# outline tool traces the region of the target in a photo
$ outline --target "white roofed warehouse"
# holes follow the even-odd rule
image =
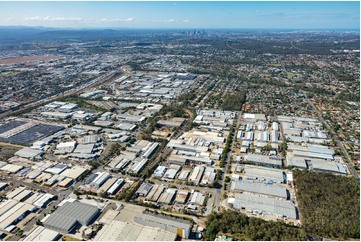
[[[246,194],[236,194],[234,199],[229,199],[227,203],[233,203],[233,207],[237,209],[244,209],[250,212],[262,214],[276,215],[278,217],[284,217],[292,219],[298,219],[298,216],[296,208],[291,201],[284,201],[276,199],[265,197],[253,195]]]

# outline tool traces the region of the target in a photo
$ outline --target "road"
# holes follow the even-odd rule
[[[239,126],[241,118],[241,114],[240,114],[237,112],[236,111],[235,118],[238,118],[233,121],[234,129],[234,133],[233,138],[231,141],[229,152],[227,154],[226,167],[225,167],[222,169],[223,173],[222,187],[224,187],[226,186],[225,181],[226,176],[228,176],[226,174],[228,170],[231,165],[231,157],[230,153],[234,150],[234,144],[235,136]],[[222,197],[225,192],[225,190],[223,190],[222,195]]]
[[[329,125],[323,118],[321,113],[318,109],[312,102],[308,97],[306,92],[304,90],[303,93],[307,101],[318,115],[319,119],[323,124],[326,128],[328,130],[329,130],[332,135],[334,140],[335,140],[338,147],[339,147],[346,158],[347,159],[347,163],[346,164],[349,171],[356,179],[359,179],[359,175],[357,171],[354,168],[352,164],[352,161],[348,153],[338,138],[337,134],[333,131]]]

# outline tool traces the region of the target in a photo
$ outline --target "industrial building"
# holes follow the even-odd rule
[[[102,129],[102,128],[94,126],[82,125],[76,125],[72,127],[71,130],[72,133],[83,134],[81,133],[89,132],[89,131],[94,133],[95,134],[99,133]]]
[[[91,183],[91,187],[92,185],[95,189],[99,189],[99,187],[103,185],[109,178],[110,176],[110,174],[106,172],[96,172],[97,176]]]
[[[173,118],[169,120],[159,120],[157,123],[158,126],[165,126],[173,128],[174,127],[178,128],[178,127],[182,126],[183,122],[184,124],[185,118],[180,118],[174,117],[176,118]]]
[[[202,206],[205,200],[205,195],[200,192],[194,192],[191,197],[190,202],[191,205],[198,205]]]
[[[11,226],[19,222],[20,221],[30,213],[36,210],[36,209],[37,208],[32,205],[22,202],[17,201],[12,199],[7,200],[7,201],[0,203],[0,230],[7,231],[10,227]]]
[[[60,207],[48,217],[46,219],[43,223],[46,228],[57,231],[61,233],[69,233],[76,228],[79,224],[83,226],[88,226],[100,215],[100,211],[97,207],[79,202],[75,201],[73,202],[67,202]]]
[[[148,193],[152,190],[153,186],[152,184],[148,183],[142,183],[141,185],[136,192],[136,194],[141,195],[139,196],[144,196],[144,197],[148,195]]]
[[[182,170],[179,175],[178,178],[180,180],[186,180],[188,177],[190,173],[191,172],[187,169],[182,169]]]
[[[99,135],[86,135],[88,136],[84,136],[82,142],[82,143],[86,145],[87,144],[95,144],[100,140],[98,136]]]
[[[172,204],[176,194],[177,193],[177,189],[169,188],[165,190],[162,194],[158,200],[159,203],[167,204],[168,205]]]
[[[249,162],[261,165],[270,166],[274,166],[281,167],[282,165],[282,161],[281,157],[274,156],[270,156],[254,154],[246,154],[248,155],[244,155],[244,160]]]
[[[205,167],[203,166],[196,166],[193,170],[188,180],[191,182],[192,182],[196,185],[198,185],[200,182],[203,174],[205,170]]]
[[[144,168],[148,161],[148,159],[139,159],[137,160],[138,159],[134,160],[134,165],[128,170],[132,173],[137,174]]]
[[[328,161],[317,159],[313,159],[310,161],[310,165],[309,167],[310,169],[315,171],[330,172],[338,173],[343,174],[347,174],[347,172],[344,166],[341,164],[337,162],[333,161]]]
[[[157,142],[153,143],[150,143],[145,147],[142,149],[143,154],[142,155],[143,158],[147,158],[148,159],[153,156],[153,153],[154,155],[156,151],[159,146],[159,143],[155,143]]]
[[[56,146],[56,150],[54,152],[55,155],[62,155],[71,153],[75,149],[77,142],[75,141],[69,141],[71,142],[66,142],[60,143]]]
[[[179,190],[177,193],[175,200],[176,203],[181,204],[186,204],[189,197],[189,193],[190,195],[189,191],[185,190]]]
[[[306,169],[308,168],[306,160],[308,158],[303,157],[299,157],[293,156],[289,153],[291,152],[287,152],[286,160],[287,164],[287,166],[289,166],[297,168]]]
[[[289,194],[288,190],[284,187],[279,186],[275,185],[268,185],[261,183],[248,182],[240,179],[231,182],[231,189],[232,191],[241,192],[245,192],[249,193],[256,194],[264,195],[272,197],[281,198],[287,200],[289,196]]]
[[[51,194],[47,193],[43,195],[41,195],[41,197],[34,202],[33,205],[39,208],[45,208],[47,205],[48,204],[52,201],[55,196]]]
[[[305,157],[323,159],[333,160],[334,158],[334,150],[333,150],[326,146],[316,145],[301,145],[289,144],[288,147],[288,151],[292,151],[292,154],[295,156]]]
[[[161,214],[154,213],[148,212],[144,212],[146,213],[136,215],[134,218],[134,222],[147,226],[155,227],[159,228],[175,233],[184,239],[188,239],[189,236],[191,231],[191,224],[188,220],[180,219],[179,219]]]
[[[292,219],[298,219],[297,211],[296,208],[291,201],[284,201],[267,197],[252,195],[247,194],[243,193],[244,194],[236,194],[234,198],[229,198],[227,203],[233,204],[233,207],[237,209],[244,209],[249,212],[261,214],[265,214],[272,215],[279,217],[284,217]]]
[[[111,187],[106,191],[108,193],[106,194],[112,195],[116,194],[119,190],[124,184],[124,180],[122,179],[117,179]]]
[[[257,166],[249,165],[245,165],[244,168],[246,178],[252,180],[269,183],[285,183],[286,178],[285,174],[282,170],[278,169],[269,168]]]
[[[56,241],[60,239],[61,235],[61,234],[55,231],[45,228],[41,226],[38,226],[29,234],[25,237],[24,241]]]
[[[167,167],[163,166],[158,166],[156,170],[154,172],[154,176],[159,177],[163,177],[163,176],[165,173],[167,169]]]
[[[87,169],[83,167],[78,166],[74,166],[72,167],[68,169],[67,169],[60,174],[66,177],[71,178],[75,180],[77,180],[80,176],[84,174]]]
[[[172,241],[176,240],[177,234],[167,231],[163,229],[146,226],[140,224],[121,221],[116,220],[112,220],[109,224],[104,224],[103,227],[97,234],[93,240],[96,241]]]
[[[16,152],[15,151],[15,156],[16,155],[23,158],[32,159],[30,160],[40,159],[41,157],[44,153],[44,151],[36,149],[28,148],[30,147],[26,147],[22,149]]]
[[[24,168],[23,166],[19,165],[10,164],[6,164],[6,165],[0,168],[0,170],[8,173],[16,173],[20,171],[20,170]]]
[[[200,183],[205,185],[210,184],[214,181],[216,176],[216,172],[214,168],[209,167],[208,166],[205,170],[203,177]]]
[[[159,184],[155,184],[151,190],[149,192],[145,199],[145,200],[155,202],[157,202],[160,197],[166,188],[163,184],[157,185]]]
[[[64,120],[70,118],[72,115],[72,113],[59,112],[55,111],[50,111],[48,112],[42,112],[41,115],[49,119],[60,119]]]
[[[98,188],[100,189],[97,189],[97,192],[98,194],[103,192],[107,192],[113,185],[117,180],[117,178],[109,178],[103,185]]]

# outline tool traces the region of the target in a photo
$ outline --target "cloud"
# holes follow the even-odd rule
[[[109,23],[112,22],[131,22],[135,21],[135,19],[131,17],[125,19],[117,18],[112,19],[104,18],[100,21]]]
[[[51,17],[47,16],[45,17],[35,16],[33,17],[26,17],[22,20],[29,21],[81,21],[82,19],[83,18],[75,17]]]
[[[24,20],[27,21],[45,21],[49,20],[50,17],[49,16],[45,17],[35,16],[33,17],[25,17]]]
[[[282,12],[269,13],[265,14],[261,13],[258,11],[256,11],[256,16],[258,17],[269,18],[273,18],[292,19],[300,19],[319,18],[343,18],[350,17],[350,15],[349,14],[341,13],[302,13],[290,14]]]
[[[49,19],[52,21],[81,21],[82,19],[83,18],[73,17],[68,18],[64,17],[57,17]]]
[[[187,20],[182,20],[183,23],[189,23],[191,21]]]

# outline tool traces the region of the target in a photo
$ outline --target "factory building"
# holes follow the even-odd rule
[[[205,170],[205,167],[203,166],[196,166],[191,174],[189,178],[189,181],[192,182],[196,185],[198,185],[200,181]]]
[[[162,184],[158,185],[157,183],[156,185],[154,185],[152,189],[149,192],[145,199],[148,201],[157,202],[161,195],[164,191],[167,188]]]
[[[106,191],[109,195],[112,195],[116,194],[123,185],[124,184],[124,180],[122,179],[117,179],[113,185]]]
[[[60,207],[48,217],[46,219],[43,223],[45,228],[57,231],[61,233],[69,233],[76,228],[79,224],[83,226],[88,226],[100,215],[100,211],[97,207],[79,202],[75,201],[73,202],[67,202]]]
[[[61,235],[61,234],[55,231],[45,228],[41,226],[38,226],[38,227],[29,234],[28,234],[24,240],[25,241],[56,241],[60,239]]]
[[[191,223],[187,220],[179,219],[165,215],[148,212],[134,216],[134,222],[147,226],[155,227],[159,228],[175,233],[184,239],[188,239],[191,231]]]
[[[285,183],[286,178],[285,174],[282,170],[278,169],[269,168],[251,165],[245,165],[245,175],[247,179],[261,182],[270,183]]]
[[[153,186],[152,184],[148,183],[145,183],[141,184],[141,185],[136,192],[136,194],[141,195],[139,196],[144,196],[144,197],[148,195],[148,193],[152,190]]]
[[[32,160],[41,159],[41,157],[44,153],[44,151],[36,149],[28,148],[30,147],[26,147],[22,149],[16,152],[15,151],[15,155],[20,157],[30,159]]]
[[[109,173],[105,172],[98,172],[95,174],[99,175],[92,181],[91,185],[97,189],[102,185],[109,179],[110,175]]]
[[[259,214],[274,215],[278,217],[284,217],[292,219],[298,219],[297,211],[295,206],[289,201],[284,201],[267,197],[246,194],[244,193],[242,194],[236,194],[234,198],[229,198],[227,203],[233,204],[234,209],[241,209],[239,210],[245,209],[246,211]]]
[[[268,166],[272,166],[281,167],[282,165],[282,159],[279,157],[274,156],[270,156],[254,154],[248,154],[244,156],[244,160],[246,161],[260,165]]]
[[[177,189],[176,189],[169,188],[165,190],[160,197],[158,201],[159,203],[168,204],[168,205],[172,204],[174,199],[177,192]]]
[[[289,199],[289,193],[286,188],[279,186],[274,186],[268,185],[261,183],[257,183],[244,181],[240,179],[231,182],[231,189],[232,191],[241,192],[245,192],[255,194],[265,195],[271,197],[281,198],[285,200]]]

